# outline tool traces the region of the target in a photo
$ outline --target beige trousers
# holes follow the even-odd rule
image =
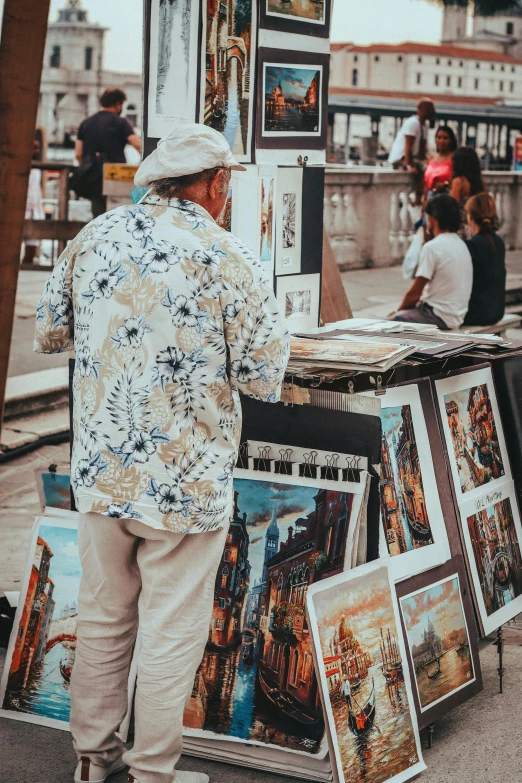
[[[195,674],[203,655],[212,611],[215,576],[224,547],[227,529],[207,533],[183,535],[154,529],[135,520],[116,519],[94,513],[80,514],[78,539],[82,569],[78,616],[76,657],[71,682],[71,728],[76,755],[89,757],[94,764],[107,765],[121,756],[122,744],[115,734],[127,711],[127,684],[133,646],[139,624],[141,644],[138,654],[138,674],[135,704],[135,745],[123,756],[132,774],[142,783],[172,783],[175,773],[175,766],[182,751],[182,719],[185,705],[190,696]]]

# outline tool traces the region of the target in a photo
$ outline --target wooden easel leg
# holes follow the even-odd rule
[[[503,626],[500,626],[497,631],[497,638],[494,644],[497,648],[499,659],[498,673],[499,677],[499,693],[502,694],[503,692],[503,676],[504,672],[503,663],[504,639]]]

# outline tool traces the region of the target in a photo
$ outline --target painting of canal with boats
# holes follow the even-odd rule
[[[421,710],[428,708],[475,681],[468,631],[461,598],[458,574],[444,580],[401,599],[401,606],[413,663]]]
[[[242,741],[246,740],[314,754],[320,753],[324,730],[324,722],[305,611],[305,599],[308,585],[341,571],[349,551],[350,532],[360,509],[362,495],[322,488],[331,483],[278,475],[274,480],[259,480],[267,475],[249,471],[237,471],[256,478],[234,478],[235,508],[215,583],[214,606],[204,658],[198,671],[184,720],[185,727],[191,736],[218,736]]]
[[[317,655],[322,657],[322,688],[327,707],[340,780],[346,783],[379,783],[398,777],[403,781],[423,769],[412,710],[412,701],[403,641],[392,594],[389,574],[387,567],[370,565],[356,569],[357,577],[349,572],[322,589],[318,585],[309,596],[308,603]]]

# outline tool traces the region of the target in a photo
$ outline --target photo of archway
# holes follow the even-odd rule
[[[350,562],[356,524],[361,509],[362,489],[351,484],[336,490],[332,482],[237,469],[234,480],[235,500],[234,513],[215,583],[214,604],[207,645],[184,718],[187,735],[203,737],[226,737],[241,742],[247,741],[315,755],[320,753],[324,731],[324,722],[314,670],[309,631],[305,614],[305,597],[309,585],[342,571]]]

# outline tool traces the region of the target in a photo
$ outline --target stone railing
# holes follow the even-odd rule
[[[419,209],[413,206],[412,180],[409,175],[383,168],[341,168],[327,167],[326,172],[325,203],[325,223],[340,271],[397,265],[401,263],[411,240],[413,226],[419,215]],[[509,172],[487,172],[484,177],[489,190],[496,199],[501,225],[500,233],[509,249],[522,249],[522,176]]]

